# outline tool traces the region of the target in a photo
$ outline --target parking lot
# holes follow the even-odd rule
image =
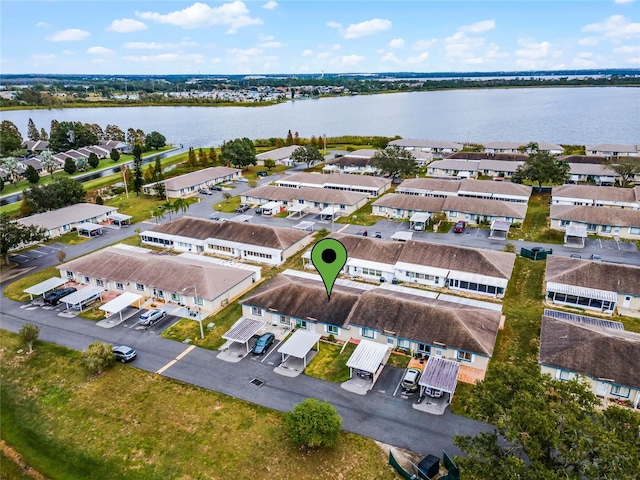
[[[9,257],[11,262],[15,262],[25,264],[30,261],[50,255],[55,255],[60,249],[50,246],[40,245],[35,248],[30,249],[21,251],[19,254],[16,254]]]

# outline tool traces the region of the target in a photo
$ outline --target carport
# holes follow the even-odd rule
[[[426,225],[431,216],[431,214],[427,212],[417,212],[412,215],[410,219],[410,230],[426,230]]]
[[[68,309],[73,308],[81,311],[85,305],[94,300],[102,297],[103,288],[95,286],[88,286],[62,298],[60,301],[66,304]]]
[[[292,227],[295,229],[302,230],[307,231],[305,230],[313,231],[313,227],[315,223],[316,222],[308,221],[303,221]]]
[[[89,237],[89,238],[103,234],[103,227],[100,225],[88,222],[83,223],[77,227],[78,235],[80,236]]]
[[[32,301],[34,295],[40,295],[44,296],[48,292],[66,283],[69,280],[59,277],[53,277],[46,280],[24,290],[22,291],[29,294]]]
[[[393,240],[402,242],[411,241],[412,239],[413,232],[409,231],[398,231],[393,234],[390,238]]]
[[[296,330],[286,342],[281,345],[277,351],[282,354],[282,362],[284,363],[289,356],[295,357],[303,360],[303,369],[306,368],[307,355],[316,344],[318,352],[319,350],[319,341],[321,337],[321,334],[313,333],[302,330]]]
[[[489,238],[506,239],[510,230],[511,222],[500,220],[493,220],[490,227],[490,231]]]
[[[133,218],[129,215],[122,214],[118,213],[114,213],[107,216],[107,217],[111,222],[112,223],[117,225],[121,227],[130,224],[130,219]]]
[[[253,218],[253,216],[251,215],[240,214],[235,217],[229,219],[230,221],[243,222],[250,222]]]
[[[104,311],[110,315],[117,313],[119,313],[120,317],[120,322],[124,321],[123,320],[122,315],[122,311],[138,300],[138,308],[140,308],[140,300],[142,297],[142,295],[130,292],[125,292],[120,295],[112,300],[98,308]]]
[[[424,371],[418,382],[420,389],[420,397],[424,397],[426,389],[437,390],[450,394],[449,395],[447,404],[451,402],[457,383],[458,372],[460,367],[460,363],[450,360],[445,359],[440,357],[430,356]]]
[[[281,202],[272,201],[260,206],[262,210],[262,214],[270,216],[275,214],[280,213],[281,203]]]
[[[321,220],[332,220],[330,219],[337,217],[336,212],[337,214],[335,205],[331,205],[331,206],[325,208],[319,212],[319,213]]]
[[[383,369],[385,363],[390,353],[388,346],[384,344],[366,340],[361,340],[353,353],[345,365],[350,368],[350,375],[352,379],[354,369],[363,371],[371,374],[372,380],[368,390],[372,389]]]
[[[224,335],[223,333],[222,338],[235,343],[246,344],[247,354],[249,351],[249,340],[266,325],[264,322],[245,317],[241,317]]]
[[[565,245],[573,247],[583,248],[585,245],[585,240],[587,236],[587,229],[585,225],[567,225],[564,237],[564,241]]]
[[[304,204],[295,204],[288,208],[289,213],[290,212],[292,219],[297,214],[299,214],[299,218],[302,218],[303,216],[306,212],[305,211],[307,210],[308,206]],[[313,222],[300,222],[303,223],[312,223],[313,225]]]

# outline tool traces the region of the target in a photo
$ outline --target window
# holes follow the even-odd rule
[[[635,235],[640,235],[640,228],[630,228],[630,234]]]
[[[140,291],[144,291],[144,289],[145,289],[143,284],[137,283],[136,284],[136,290]]]
[[[208,248],[212,250],[220,251],[228,253],[233,253],[234,248],[230,247],[212,244],[210,244],[209,243]]]
[[[115,285],[116,289],[119,290],[124,290],[124,286],[123,283],[119,282],[116,282]]]
[[[375,334],[374,330],[366,328],[362,327],[364,328],[361,328],[361,336],[363,337],[370,338],[374,338]]]
[[[588,224],[587,227],[587,231],[595,232],[597,229],[597,225],[595,224]]]
[[[612,231],[612,227],[609,225],[604,225],[601,227],[601,231],[604,233],[610,233]]]
[[[575,378],[575,374],[569,371],[565,370],[561,370],[560,373],[559,378],[562,380],[566,381],[571,380],[574,378]]]
[[[258,316],[262,316],[263,315],[263,311],[261,308],[257,307],[252,307],[251,313],[254,315]]]
[[[331,325],[327,325],[326,328],[327,333],[331,334],[332,335],[338,335],[339,333],[339,329],[337,326]]]
[[[307,329],[307,321],[298,319],[297,321],[296,319],[296,327],[302,329]]]
[[[454,211],[453,212],[449,212],[449,217],[453,218],[457,217],[458,212]]]
[[[66,277],[69,279],[73,279],[74,277],[73,272],[69,271],[66,271]]]
[[[286,325],[290,325],[290,319],[287,317],[283,315],[280,315],[280,323]]]
[[[90,281],[90,277],[86,276],[83,277],[85,283],[88,283],[89,285]]]
[[[571,224],[571,221],[569,220],[561,220],[560,222],[560,226],[567,226]]]
[[[96,285],[102,287],[104,286],[104,281],[100,279],[96,279]]]
[[[403,339],[398,339],[397,345],[398,343],[398,348],[409,349],[410,349],[411,345],[409,340]]]
[[[180,295],[177,293],[171,293],[171,301],[180,302]]]
[[[380,277],[382,276],[382,271],[374,269],[363,267],[362,270],[362,274],[371,276]]]
[[[158,298],[164,299],[164,291],[158,290],[157,293]]]
[[[418,343],[418,352],[422,353],[426,353],[429,354],[431,349],[430,345],[422,343]]]
[[[472,355],[470,352],[462,351],[458,351],[457,355],[457,359],[463,361],[471,362],[472,360]]]
[[[244,253],[245,257],[250,256],[256,257],[258,258],[271,259],[273,256],[274,255],[262,253],[249,251],[244,251]]]
[[[387,343],[392,346],[394,345],[394,338],[392,337],[388,337],[387,339]]]
[[[204,304],[203,298],[199,297],[194,297],[194,302],[196,305],[203,306]]]
[[[386,212],[386,206],[380,206],[378,207],[379,211],[379,212],[383,213]],[[638,230],[640,230],[639,228]]]
[[[630,389],[631,388],[618,385],[612,385],[611,388],[611,394],[614,395],[621,397],[628,398],[630,393]]]

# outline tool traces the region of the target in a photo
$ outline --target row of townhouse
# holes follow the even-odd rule
[[[237,222],[221,222],[191,217],[181,217],[181,218],[162,224],[140,233],[141,242],[148,245],[159,246],[180,252],[204,253],[213,254],[223,257],[238,259],[269,265],[280,265],[311,242],[312,236],[310,232],[287,228]]]
[[[228,167],[216,166],[218,167],[210,167],[183,175],[163,180],[166,196],[172,198],[178,198],[187,197],[195,195],[202,189],[207,189],[213,186],[235,180],[242,177],[242,170]],[[154,194],[156,188],[157,182],[148,184],[142,186],[143,192],[147,194]]]
[[[396,189],[396,192],[400,194],[433,197],[443,197],[455,196],[506,201],[527,204],[532,192],[532,187],[524,185],[507,182],[496,182],[468,179],[457,181],[428,178],[405,179]]]
[[[287,328],[296,328],[332,337],[341,341],[354,341],[369,340],[394,348],[452,360],[461,363],[459,380],[476,381],[484,378],[488,362],[493,352],[498,331],[502,326],[503,319],[500,311],[481,307],[479,302],[472,304],[456,303],[452,297],[446,301],[434,298],[419,290],[386,284],[375,286],[337,279],[329,302],[321,276],[287,270],[261,286],[240,302],[243,316]]]
[[[306,187],[362,193],[366,194],[370,197],[378,197],[391,188],[392,180],[388,178],[384,178],[368,176],[359,176],[344,174],[325,175],[317,173],[297,173],[295,174],[287,175],[283,178],[275,182],[277,186],[289,188],[301,188]]]
[[[565,185],[553,188],[550,213],[550,225],[552,229],[564,231],[566,237],[565,242],[577,246],[583,246],[585,238],[590,234],[635,240],[640,239],[640,186],[627,189],[611,187],[601,187]]]
[[[328,238],[334,238],[344,245],[348,253],[347,261],[341,272],[349,277],[378,282],[395,283],[399,282],[414,285],[419,285],[441,290],[498,298],[502,298],[513,270],[516,254],[495,251],[416,241],[400,242],[380,240],[361,236],[336,233],[331,233]],[[313,268],[309,250],[303,256],[303,264],[308,268]]]

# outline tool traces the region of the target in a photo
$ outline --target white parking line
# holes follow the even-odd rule
[[[49,252],[45,252],[35,249],[29,251],[43,255],[47,255],[48,253]]]
[[[275,351],[276,351],[277,347],[283,342],[282,340],[276,345],[275,345],[261,361],[262,364],[269,356],[269,355]]]
[[[409,368],[405,369],[394,391],[393,396],[395,397],[400,387],[405,375],[408,370],[408,369]]]

